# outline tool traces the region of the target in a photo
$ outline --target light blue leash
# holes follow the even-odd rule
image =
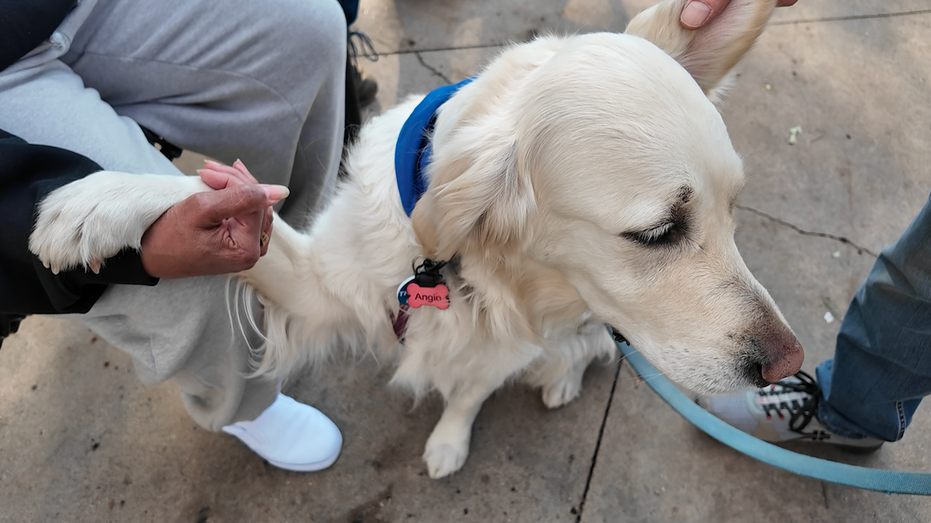
[[[903,472],[867,468],[838,463],[795,453],[760,440],[722,421],[696,404],[677,389],[635,349],[626,343],[619,343],[618,347],[634,369],[653,390],[675,410],[693,424],[714,438],[736,450],[765,463],[794,473],[825,481],[857,488],[895,494],[931,495],[931,474]]]

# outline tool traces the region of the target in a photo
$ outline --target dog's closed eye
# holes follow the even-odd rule
[[[682,238],[684,234],[684,228],[676,222],[670,221],[659,226],[647,230],[621,233],[623,237],[634,242],[645,246],[652,247],[671,245],[679,242]]]
[[[650,247],[667,246],[679,243],[686,235],[688,231],[689,215],[686,205],[691,201],[693,193],[691,187],[683,186],[679,190],[676,202],[672,204],[666,217],[655,225],[640,230],[621,233],[622,237],[639,244]]]

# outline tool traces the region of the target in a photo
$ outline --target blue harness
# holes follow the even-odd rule
[[[401,129],[396,146],[395,157],[395,168],[398,188],[405,212],[410,216],[417,202],[428,187],[428,181],[425,172],[426,167],[430,162],[432,154],[432,133],[436,119],[436,110],[461,88],[472,81],[475,77],[464,80],[458,83],[437,88],[425,96],[408,118]]]

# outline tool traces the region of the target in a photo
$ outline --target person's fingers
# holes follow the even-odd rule
[[[264,190],[272,204],[273,205],[286,198],[289,196],[290,192],[289,188],[285,186],[272,184],[259,184],[258,187],[260,187]]]
[[[240,185],[244,183],[239,178],[228,173],[208,168],[206,168],[197,170],[197,173],[201,178],[203,182],[213,189],[218,190],[237,185]]]
[[[723,10],[728,4],[730,0],[690,0],[684,7],[680,16],[680,21],[683,26],[688,29],[696,29],[702,27]]]
[[[197,171],[202,180],[213,189],[218,190],[244,185],[240,179],[231,176],[224,172],[221,172],[210,169],[201,169]],[[289,190],[286,186],[267,184],[262,184],[256,185],[250,184],[251,186],[261,188],[266,194],[269,200],[269,205],[273,205],[290,195]]]
[[[205,167],[197,172],[205,182],[214,189],[221,188],[215,186],[220,184],[220,180],[226,181],[224,187],[242,184],[258,184],[257,180],[245,169],[244,165],[240,168],[225,165],[216,161],[205,159],[204,161]],[[210,179],[205,179],[206,175]]]
[[[210,187],[217,190],[244,184],[261,186],[266,192],[270,200],[276,203],[289,195],[289,189],[284,186],[269,184],[260,184],[240,160],[236,160],[232,167],[210,160],[205,160],[205,168],[197,170],[198,176]]]
[[[275,197],[277,193],[268,189],[281,186],[237,185],[220,191],[199,193],[190,197],[198,207],[203,221],[202,226],[207,226],[219,223],[223,220],[262,211],[280,201],[281,197]]]
[[[272,209],[268,208],[265,212],[262,231],[262,235],[260,239],[260,244],[262,248],[261,256],[263,256],[267,253],[269,244],[271,240],[272,235],[274,215]]]
[[[226,272],[235,272],[247,269],[253,266],[261,256],[263,249],[262,234],[264,227],[265,208],[249,213],[243,213],[221,220],[211,231],[212,240],[205,242],[216,246],[212,251],[225,261]],[[240,187],[257,187],[253,185]],[[243,207],[237,210],[246,209]]]
[[[234,273],[251,268],[261,258],[261,248],[258,243],[256,230],[241,226],[231,229],[221,227],[212,231],[210,236],[203,238],[204,246],[197,263],[197,270],[206,274],[223,274]]]
[[[242,176],[241,171],[231,166],[209,159],[205,159],[204,162],[205,168],[214,170],[225,173],[240,179],[244,182],[248,180]]]
[[[243,175],[245,180],[251,181],[252,183],[259,184],[258,180],[250,173],[244,164],[241,160],[238,159],[234,161],[232,167],[238,172]]]
[[[230,166],[217,162],[213,160],[205,159],[205,168],[226,173],[236,178],[244,183],[250,184],[259,184],[258,180],[250,173],[241,160],[238,159]]]
[[[273,216],[269,208],[263,215],[263,219],[260,238],[261,256],[267,255],[272,233],[272,224]]]
[[[230,262],[234,264],[232,270],[243,270],[255,264],[266,249],[262,241],[262,236],[264,228],[264,211],[259,211],[246,215],[241,215],[224,221],[217,231],[221,236],[224,247],[224,251],[228,254]]]
[[[220,173],[231,181],[227,183],[227,186],[242,184],[251,184],[256,183],[249,177],[245,176],[238,170],[234,168],[212,160],[207,159],[203,160],[205,165],[203,169],[197,171],[199,175],[203,171],[208,172],[211,176],[218,177]]]

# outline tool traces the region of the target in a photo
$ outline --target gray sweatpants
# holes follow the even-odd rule
[[[0,127],[32,143],[57,146],[79,152],[107,169],[130,172],[182,174],[146,140],[138,125],[145,126],[179,146],[230,163],[240,157],[261,182],[288,185],[292,193],[279,210],[285,220],[299,228],[318,210],[334,185],[342,146],[346,20],[336,0],[159,0],[82,0],[48,42],[0,74]],[[113,285],[87,314],[73,316],[133,357],[140,379],[149,384],[171,379],[180,389],[187,410],[198,424],[213,431],[236,421],[253,419],[272,403],[279,389],[276,382],[244,377],[249,370],[248,341],[231,328],[226,305],[226,276],[161,281],[154,287]]]

